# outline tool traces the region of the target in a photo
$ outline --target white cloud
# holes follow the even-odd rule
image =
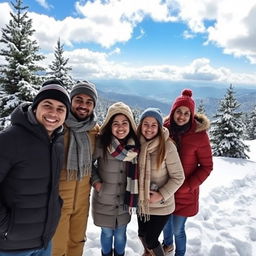
[[[136,37],[137,40],[141,39],[145,34],[145,32],[141,27],[140,30],[140,34],[137,36]]]
[[[52,8],[53,7],[49,4],[48,4],[46,0],[36,0],[36,2],[38,2],[43,8],[48,9]]]
[[[118,42],[125,42],[129,40],[131,36],[133,29],[131,24],[127,22],[117,23],[119,24],[103,23],[96,23],[88,19],[68,17],[61,21],[57,20],[52,17],[49,17],[45,15],[40,15],[36,13],[30,13],[30,16],[33,20],[33,24],[36,29],[35,35],[40,43],[40,47],[44,49],[51,49],[58,38],[60,37],[64,44],[71,46],[76,43],[94,42],[108,48]]]
[[[76,2],[76,10],[89,19],[97,22],[104,21],[108,20],[114,23],[117,21],[121,22],[125,20],[134,24],[141,22],[146,16],[151,17],[155,21],[173,21],[177,19],[170,15],[169,5],[168,5],[161,0],[118,0],[120,1],[114,0],[105,1],[95,0],[94,2],[88,1],[84,4],[80,4],[80,2]]]
[[[195,37],[195,34],[193,34],[187,30],[186,29],[183,33],[183,37],[186,39],[191,39]]]
[[[2,28],[7,24],[8,24],[10,19],[10,15],[11,9],[8,3],[0,3],[0,37],[2,37],[2,33],[1,28]],[[0,65],[6,63],[4,57],[2,56],[0,56]],[[2,49],[6,47],[7,46],[3,43],[0,43],[0,49]]]
[[[132,36],[133,29],[145,18],[149,17],[158,22],[170,22],[178,20],[187,23],[189,30],[184,31],[183,35],[186,39],[193,37],[197,33],[205,33],[208,37],[205,43],[212,43],[219,47],[223,48],[223,52],[238,57],[244,56],[252,63],[256,64],[256,29],[255,25],[256,9],[256,5],[254,0],[239,0],[235,1],[231,0],[189,0],[169,0],[165,1],[155,0],[121,0],[119,1],[115,0],[103,1],[97,0],[93,2],[89,0],[83,5],[78,2],[76,4],[77,11],[82,14],[86,18],[97,33],[97,37],[96,42],[106,47],[110,47],[116,43],[128,41]]]
[[[0,28],[4,27],[8,23],[10,19],[10,15],[11,9],[8,3],[0,3]],[[0,34],[1,36],[1,31]]]
[[[236,73],[232,73],[229,69],[222,67],[213,67],[211,64],[209,59],[203,58],[196,59],[186,66],[163,65],[153,66],[147,66],[135,67],[128,63],[117,63],[109,60],[111,55],[120,53],[118,48],[108,53],[98,52],[94,52],[87,49],[77,49],[73,51],[65,51],[64,56],[69,59],[68,65],[72,67],[72,76],[78,79],[124,79],[159,80],[182,81],[196,81],[219,82],[239,84],[256,84],[256,74]],[[53,59],[53,54],[49,54],[44,61],[45,67],[49,65]]]
[[[58,37],[61,37],[64,44],[71,45],[77,43],[92,42],[97,43],[104,47],[108,48],[120,42],[126,42],[132,38],[134,29],[146,16],[150,16],[153,20],[158,21],[167,22],[175,19],[169,14],[169,9],[167,5],[161,4],[161,0],[150,0],[152,1],[142,0],[138,1],[134,0],[110,1],[102,3],[101,1],[97,0],[93,2],[88,1],[83,5],[76,1],[76,9],[80,14],[80,18],[68,17],[62,20],[57,20],[51,17],[34,13],[29,14],[33,21],[34,26],[36,30],[35,36],[38,38],[41,48],[51,50]],[[143,36],[144,32],[142,28],[140,31],[140,36]]]
[[[108,52],[108,56],[110,56],[116,54],[120,54],[121,53],[121,49],[119,48],[115,48],[114,50],[109,53]]]
[[[215,26],[208,29],[209,35],[208,41],[216,43],[223,48],[225,53],[240,57],[240,56],[244,56],[248,58],[252,63],[256,64],[256,28],[255,24],[256,10],[256,6],[255,1],[240,1],[239,3],[235,2],[230,2],[230,4],[233,8],[228,7],[230,6],[224,6],[220,11],[219,16],[217,22]]]
[[[156,22],[170,22],[178,20],[184,22],[188,25],[188,29],[184,30],[183,36],[188,39],[194,36],[198,33],[203,33],[206,39],[205,43],[212,43],[219,47],[223,48],[224,54],[231,54],[237,57],[245,56],[252,63],[256,64],[256,28],[255,24],[256,10],[255,0],[239,0],[235,1],[231,0],[168,0],[164,1],[160,0],[111,0],[105,1],[96,0],[94,1],[75,2],[76,9],[80,16],[79,18],[68,17],[62,20],[57,20],[51,17],[34,13],[30,14],[33,19],[36,31],[35,35],[38,40],[42,49],[51,50],[59,36],[66,45],[72,45],[76,43],[86,43],[94,42],[106,48],[110,48],[117,43],[124,43],[130,40],[134,35],[134,28],[140,24],[146,18],[150,18]],[[0,28],[7,22],[9,16],[10,6],[6,3],[2,3],[0,10]],[[38,0],[43,6],[49,6],[46,1]],[[147,32],[140,28],[141,33],[139,37]]]
[[[78,12],[86,18],[86,20],[90,21],[90,24],[97,33],[96,41],[105,47],[109,47],[118,42],[125,42],[129,40],[132,36],[133,30],[135,26],[139,23],[147,16],[151,17],[153,20],[166,22],[169,21],[174,20],[174,18],[170,16],[168,7],[166,4],[162,4],[162,0],[150,0],[152,1],[144,0],[127,0],[115,1],[117,0],[103,1],[97,0],[93,2],[89,1],[82,5],[78,1],[76,4],[76,8]]]
[[[62,20],[57,20],[52,17],[35,13],[28,13],[33,20],[33,24],[36,29],[35,36],[40,41],[40,47],[43,49],[51,50],[57,39],[60,37],[64,44],[71,46],[76,43],[83,43],[94,42],[108,49],[118,43],[124,43],[131,39],[133,35],[134,28],[147,16],[151,17],[153,20],[167,22],[175,19],[169,14],[169,10],[167,5],[161,4],[162,0],[153,0],[149,1],[145,0],[120,0],[122,1],[111,0],[107,2],[102,2],[97,0],[93,2],[87,1],[84,5],[76,1],[76,9],[80,16],[75,18],[71,17],[67,17]],[[140,32],[140,36],[143,36],[144,32],[141,28]],[[42,1],[41,1],[41,3],[47,3]]]
[[[255,24],[256,10],[256,4],[254,0],[239,0],[235,1],[231,0],[193,0],[189,1],[185,0],[170,0],[171,3],[179,4],[179,9],[178,16],[180,20],[185,21],[193,33],[206,33],[208,36],[206,43],[212,43],[222,48],[224,53],[233,55],[237,57],[245,56],[251,63],[256,64],[256,28]],[[206,24],[211,21],[211,26]]]
[[[177,10],[178,8],[177,15],[179,19],[180,20],[185,21],[193,32],[199,33],[205,32],[206,28],[204,22],[206,20],[214,20],[216,17],[217,8],[221,1],[227,1],[225,0],[214,0],[216,1],[208,0],[189,0],[191,1],[183,0],[170,0],[169,3],[172,7],[172,5],[178,5]]]

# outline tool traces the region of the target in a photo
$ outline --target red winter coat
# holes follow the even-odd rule
[[[196,215],[199,209],[199,187],[205,180],[209,175],[213,168],[212,155],[211,148],[207,131],[210,125],[210,123],[206,116],[201,114],[196,114],[191,127],[190,130],[183,134],[180,138],[179,149],[179,153],[180,157],[183,167],[185,175],[185,180],[183,184],[177,191],[175,194],[175,210],[172,214],[188,217]]]

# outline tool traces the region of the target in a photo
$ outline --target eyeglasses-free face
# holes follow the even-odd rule
[[[191,115],[191,113],[188,107],[182,106],[181,106],[177,108],[174,113],[173,118],[176,124],[180,126],[187,124],[189,122]]]
[[[35,113],[37,121],[44,126],[47,131],[49,136],[53,133],[53,131],[59,127],[64,123],[66,116],[66,114],[67,110],[65,105],[61,102],[56,100],[50,99],[45,99],[40,102],[35,110]]]
[[[79,119],[79,120],[83,120],[85,119],[92,114],[94,107],[94,103],[93,99],[89,95],[83,94],[76,94],[72,99],[71,106],[71,110],[75,117]]]
[[[129,134],[130,130],[130,126],[128,118],[124,115],[123,114],[119,114],[115,116],[112,123],[111,128],[113,136],[120,140],[125,139],[128,134]]]
[[[141,129],[141,134],[148,140],[152,139],[153,138],[157,135],[159,127],[159,125],[157,121],[154,117],[147,117],[142,120]]]

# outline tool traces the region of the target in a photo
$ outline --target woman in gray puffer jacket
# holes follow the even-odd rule
[[[126,242],[126,226],[130,222],[132,209],[137,207],[138,193],[138,171],[137,167],[138,145],[136,134],[136,126],[130,108],[121,101],[110,106],[105,119],[100,130],[100,135],[97,139],[95,152],[93,156],[94,162],[93,171],[91,180],[94,190],[92,200],[92,213],[94,224],[101,227],[101,243],[102,255],[112,256],[112,244],[114,248],[114,256],[120,256],[124,255]]]

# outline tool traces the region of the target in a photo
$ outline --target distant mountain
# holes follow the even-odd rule
[[[98,91],[99,95],[101,98],[108,99],[115,102],[117,101],[121,101],[129,105],[134,108],[137,108],[143,110],[148,107],[152,107],[153,106],[161,109],[164,113],[168,113],[168,112],[170,108],[170,104],[164,103],[160,101],[145,97],[134,95],[124,94],[112,92],[106,92],[99,90]]]
[[[226,93],[229,84],[192,83],[194,82],[188,83],[164,81],[152,81],[130,80],[98,80],[94,81],[101,97],[113,101],[122,101],[135,108],[142,109],[152,106],[160,108],[164,115],[168,114],[172,103],[175,98],[180,95],[182,90],[189,87],[193,92],[193,96],[198,106],[201,99],[202,100],[208,116],[211,117],[216,113],[220,99],[222,99]],[[235,85],[234,87],[236,92],[235,96],[241,105],[240,110],[244,112],[250,112],[256,104],[256,87],[251,86]]]

